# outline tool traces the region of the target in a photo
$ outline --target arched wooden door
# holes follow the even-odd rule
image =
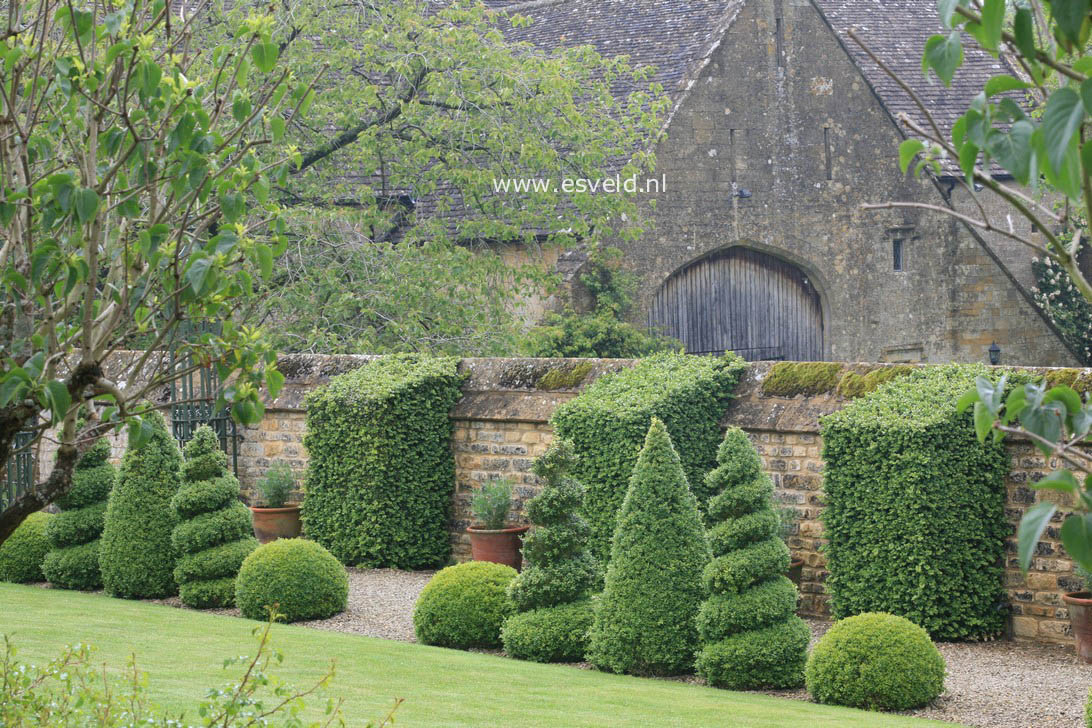
[[[677,271],[666,280],[653,300],[649,316],[650,326],[683,342],[688,353],[718,353],[731,349],[748,360],[778,359],[804,361],[823,359],[823,319],[819,294],[803,272],[793,264],[753,249],[733,247],[698,260]]]

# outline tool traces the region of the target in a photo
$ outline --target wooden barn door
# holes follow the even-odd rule
[[[650,326],[683,342],[688,353],[719,353],[730,350],[749,360],[778,359],[804,361],[821,360],[823,355],[823,320],[819,295],[802,271],[794,265],[768,254],[742,247],[734,247],[699,260],[678,271],[666,280],[653,300],[649,316]]]

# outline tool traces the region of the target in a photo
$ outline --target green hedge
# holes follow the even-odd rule
[[[830,576],[826,584],[836,618],[867,612],[888,612],[903,616],[924,627],[935,640],[981,639],[1002,632],[1004,619],[1000,606],[1006,599],[1002,587],[1004,540],[1012,531],[1004,513],[1004,479],[1010,464],[1000,443],[979,444],[969,414],[957,414],[955,403],[986,367],[974,365],[950,365],[918,369],[885,385],[822,420],[825,505],[822,518],[829,544],[825,553]]]
[[[585,599],[556,606],[535,609],[513,615],[505,621],[501,634],[504,650],[510,657],[539,662],[582,662],[586,648],[588,632],[593,620],[593,606],[591,600]]]
[[[303,441],[310,455],[301,514],[307,536],[324,545],[344,564],[419,570],[444,564],[451,554],[447,528],[454,488],[454,460],[451,445],[452,423],[448,414],[460,396],[461,378],[455,358],[425,358],[409,355],[395,355],[377,359],[354,371],[335,378],[307,398],[307,432]]]
[[[177,517],[170,503],[180,484],[181,453],[161,414],[154,411],[144,417],[152,426],[151,439],[139,448],[134,448],[131,443],[124,456],[116,484],[109,497],[99,555],[104,588],[109,595],[125,598],[161,598],[175,594],[178,590],[172,574],[177,555],[171,541],[171,531],[177,523]]]
[[[260,620],[268,619],[267,607],[275,604],[285,622],[326,618],[345,610],[348,596],[348,578],[344,567],[325,549],[317,543],[299,538],[276,540],[257,548],[243,561],[236,579],[236,603],[244,617]]]
[[[582,513],[591,525],[591,551],[602,563],[607,560],[617,512],[620,507],[652,417],[660,418],[666,426],[701,510],[711,494],[704,486],[704,474],[715,465],[715,455],[721,435],[718,423],[747,364],[732,353],[719,358],[662,352],[639,361],[634,367],[600,377],[581,394],[557,408],[550,422],[558,436],[573,441],[579,459],[572,476],[587,486]]]
[[[49,547],[45,533],[49,522],[54,516],[44,512],[36,512],[28,516],[0,546],[0,581],[21,583],[42,581],[44,577],[41,566]]]
[[[506,618],[514,612],[514,606],[505,593],[507,588],[518,572],[506,565],[489,562],[472,561],[445,568],[438,572],[422,590],[414,608],[413,621],[417,640],[424,644],[463,649],[474,647],[501,647],[501,630]]]

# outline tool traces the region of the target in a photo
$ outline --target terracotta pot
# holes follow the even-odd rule
[[[799,588],[801,584],[802,576],[802,568],[804,564],[804,559],[792,559],[785,575]]]
[[[256,537],[263,545],[279,538],[295,538],[301,535],[300,504],[291,504],[282,507],[272,508],[251,506],[253,531]]]
[[[1092,663],[1092,592],[1084,591],[1064,594],[1062,598],[1068,608],[1072,630],[1076,639],[1078,655],[1086,663]]]
[[[522,564],[522,556],[521,551],[522,541],[521,536],[529,530],[529,526],[521,526],[492,530],[472,526],[467,528],[467,532],[470,536],[472,559],[476,561],[486,561],[504,564],[519,570]]]

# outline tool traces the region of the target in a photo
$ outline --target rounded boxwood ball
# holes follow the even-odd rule
[[[499,647],[501,643],[500,633],[504,621],[515,609],[506,594],[507,585],[518,575],[513,568],[501,564],[475,561],[448,567],[437,573],[422,590],[414,609],[413,619],[417,640],[424,644],[464,649],[471,647]]]
[[[21,583],[42,581],[46,580],[40,567],[49,549],[49,543],[45,533],[47,524],[53,516],[43,512],[36,512],[27,517],[0,547],[0,581]]]
[[[261,620],[268,619],[267,606],[276,605],[285,622],[325,618],[343,611],[347,607],[348,581],[345,569],[330,552],[317,543],[299,538],[279,539],[255,549],[242,563],[236,579],[236,603],[244,617]]]
[[[942,692],[945,673],[944,659],[923,628],[902,617],[884,613],[865,613],[839,621],[820,639],[808,659],[805,672],[807,690],[817,702],[876,710],[905,710],[920,707],[935,699]]]

